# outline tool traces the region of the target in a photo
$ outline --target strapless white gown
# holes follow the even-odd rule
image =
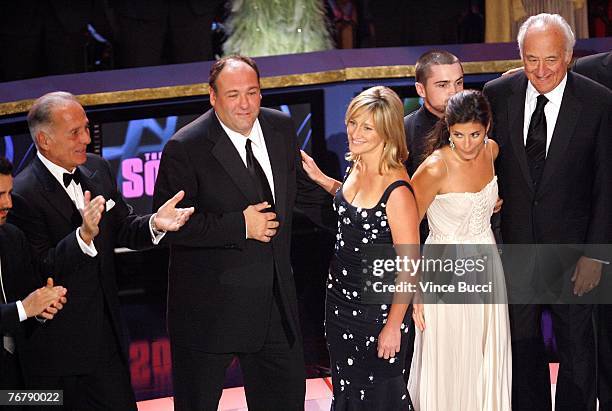
[[[425,330],[421,333],[417,328],[413,359],[411,366],[408,387],[416,411],[511,411],[511,394],[512,366],[508,309],[507,304],[424,304]],[[496,175],[481,191],[474,193],[449,193],[437,195],[427,211],[430,233],[425,244],[496,244],[490,225],[490,220],[498,195]],[[506,294],[500,257],[495,252],[494,269],[488,271],[496,285],[496,293]]]

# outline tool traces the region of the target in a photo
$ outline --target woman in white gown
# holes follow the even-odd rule
[[[511,355],[508,310],[505,300],[505,285],[499,256],[495,253],[487,271],[495,288],[495,304],[415,304],[413,316],[417,331],[408,387],[416,411],[511,411]],[[493,164],[499,150],[498,145],[486,136],[491,120],[490,107],[484,96],[478,91],[466,90],[451,97],[447,104],[444,120],[440,121],[430,136],[426,159],[415,173],[412,180],[420,217],[427,213],[430,232],[425,244],[496,244],[489,222],[498,198],[498,189]]]

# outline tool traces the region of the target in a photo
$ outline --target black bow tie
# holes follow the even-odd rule
[[[64,173],[63,176],[63,182],[66,188],[70,185],[71,181],[74,181],[77,185],[81,183],[80,174],[80,173],[78,169],[79,168],[75,169],[74,173]]]

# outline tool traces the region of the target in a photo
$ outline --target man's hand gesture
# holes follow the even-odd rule
[[[279,222],[275,220],[277,215],[273,212],[264,212],[270,205],[266,202],[248,206],[243,212],[247,229],[247,238],[253,239],[264,242],[269,242],[276,233],[279,226]]]
[[[158,231],[177,231],[187,222],[189,218],[194,212],[194,207],[184,208],[176,208],[176,205],[185,197],[185,192],[181,190],[159,208],[153,220],[154,229]]]
[[[91,199],[91,191],[85,191],[84,196],[84,208],[81,213],[83,222],[80,228],[80,235],[82,239],[86,244],[90,245],[93,240],[99,233],[99,223],[102,217],[104,210],[106,201],[103,196],[99,195],[92,200]]]
[[[61,286],[54,286],[52,278],[48,278],[46,286],[39,288],[28,295],[22,302],[25,311],[28,318],[35,316],[41,317],[50,321],[54,317],[67,301],[66,297],[67,289]]]

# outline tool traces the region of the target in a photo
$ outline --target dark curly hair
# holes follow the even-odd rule
[[[476,90],[464,90],[452,96],[448,101],[446,106],[444,118],[439,120],[432,131],[426,136],[425,147],[423,154],[422,161],[436,150],[449,144],[449,139],[450,135],[449,128],[456,124],[461,124],[471,122],[476,122],[481,124],[486,127],[490,124],[492,116],[489,102],[481,92]]]

